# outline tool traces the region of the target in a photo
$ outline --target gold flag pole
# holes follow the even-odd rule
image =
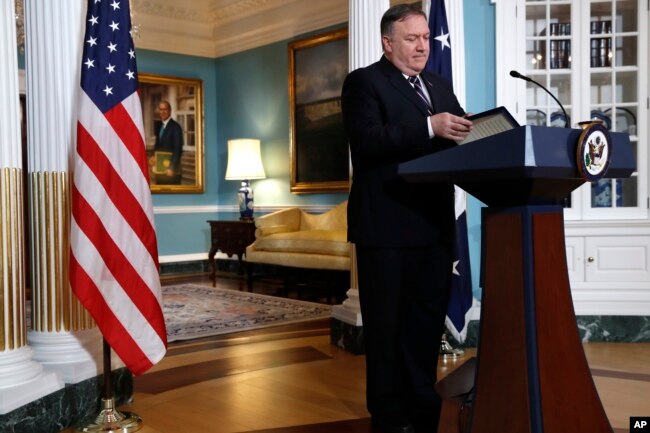
[[[458,358],[464,356],[464,350],[459,348],[454,348],[448,341],[446,332],[443,332],[441,339],[440,348],[440,355],[443,359]]]
[[[115,407],[115,401],[112,391],[111,360],[111,348],[104,337],[103,342],[104,386],[100,412],[92,423],[84,427],[77,428],[76,431],[85,433],[90,432],[95,433],[99,432],[108,433],[129,433],[139,431],[142,427],[142,420],[138,415],[128,412],[120,412]]]

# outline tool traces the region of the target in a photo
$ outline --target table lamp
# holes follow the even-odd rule
[[[260,140],[256,139],[232,139],[228,141],[228,160],[225,180],[241,180],[241,186],[238,192],[238,197],[240,212],[240,220],[253,220],[254,204],[253,190],[250,185],[250,179],[262,179],[266,177],[261,158],[260,147]]]

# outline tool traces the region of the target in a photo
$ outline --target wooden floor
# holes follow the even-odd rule
[[[119,409],[137,414],[143,419],[142,433],[227,433],[231,432],[286,433],[364,433],[372,431],[365,406],[365,384],[364,357],[350,354],[331,345],[329,339],[329,321],[324,320],[308,324],[289,325],[195,341],[171,343],[166,358],[144,375],[136,378],[133,402]],[[584,347],[600,397],[615,433],[628,432],[629,416],[650,416],[650,343],[587,343]],[[469,349],[458,361],[439,362],[439,377],[443,378],[475,353]],[[237,289],[243,286],[233,277],[218,278],[218,286]],[[260,291],[272,294],[275,289],[272,285],[260,286]],[[197,277],[192,282],[209,283],[204,277]]]

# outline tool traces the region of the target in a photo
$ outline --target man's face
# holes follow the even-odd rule
[[[165,104],[161,103],[158,108],[160,116],[163,121],[166,121],[170,116],[171,112],[170,107]]]
[[[383,46],[386,57],[403,73],[407,75],[418,75],[425,67],[429,52],[429,31],[427,21],[423,16],[417,15],[411,15],[403,20],[394,23],[392,33],[382,37]]]

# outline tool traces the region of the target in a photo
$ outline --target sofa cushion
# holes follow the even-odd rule
[[[279,254],[275,252],[255,250],[249,246],[247,250],[247,257],[246,261],[250,263],[258,263],[296,268],[333,270],[350,271],[350,257],[344,256],[315,254],[293,253],[291,252]]]
[[[274,225],[262,227],[257,228],[255,232],[255,237],[258,238],[271,235],[278,233],[296,231],[291,226],[284,224],[277,224],[279,225]]]
[[[318,214],[311,214],[301,210],[300,230],[347,230],[347,201],[344,201],[335,207],[324,213]]]
[[[349,256],[350,251],[350,247],[347,241],[347,232],[344,230],[300,230],[300,231],[276,233],[258,238],[254,244],[256,250],[279,252],[286,252],[321,254],[344,256]]]

